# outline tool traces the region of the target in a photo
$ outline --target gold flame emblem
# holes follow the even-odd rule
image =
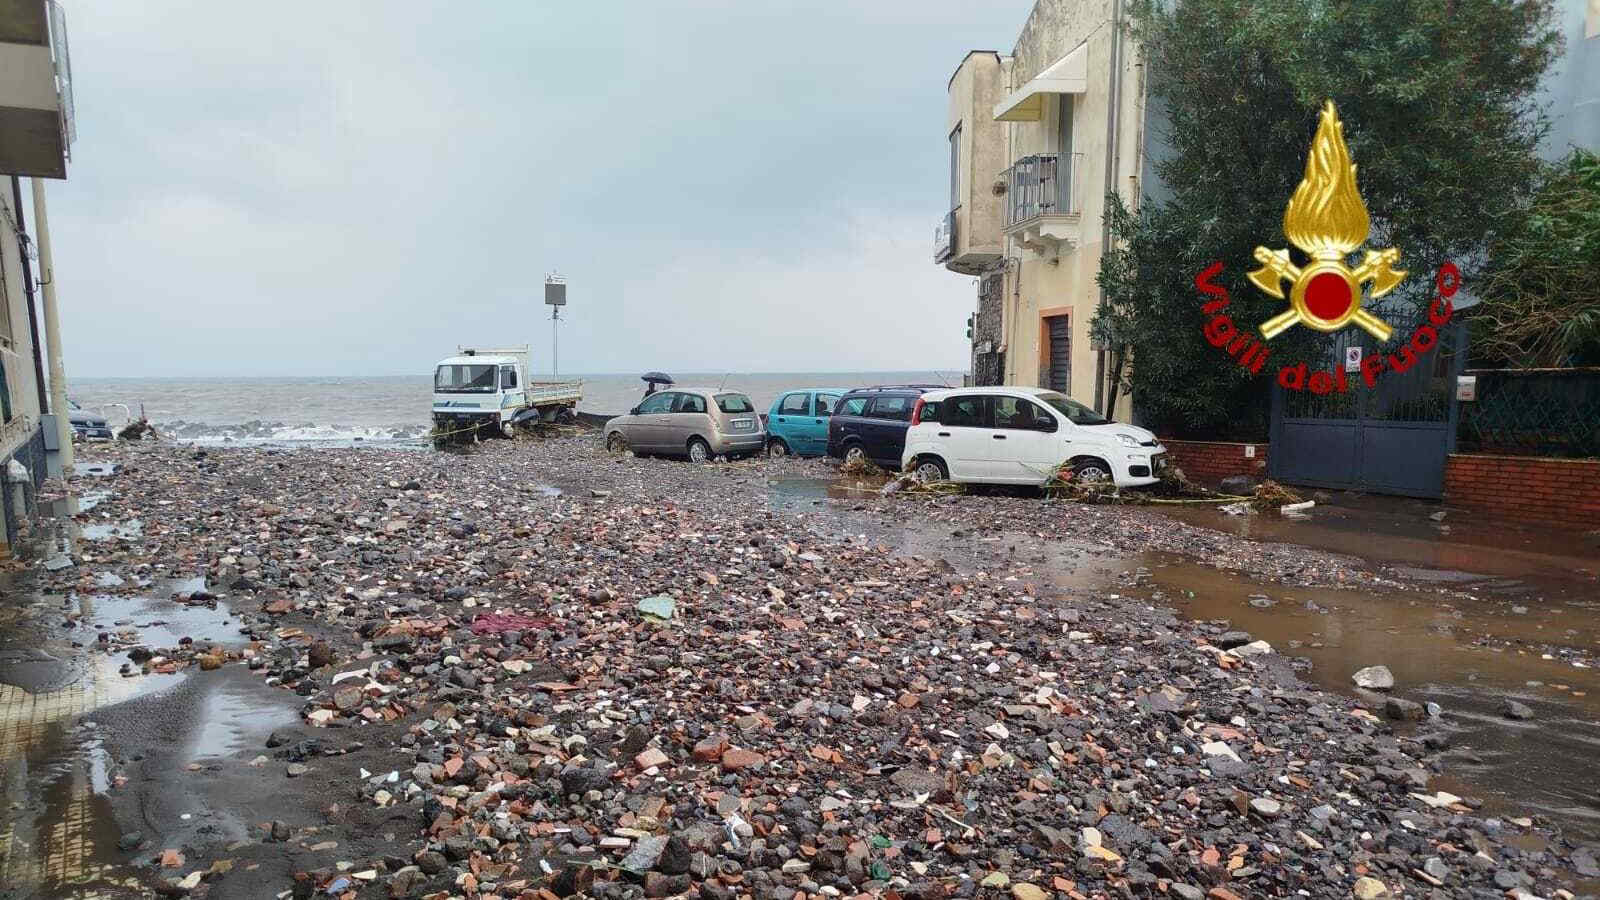
[[[1298,323],[1325,332],[1334,332],[1353,322],[1382,342],[1391,339],[1393,328],[1363,307],[1363,286],[1370,281],[1373,300],[1388,293],[1401,282],[1407,273],[1391,268],[1400,258],[1399,249],[1368,250],[1360,265],[1352,269],[1345,264],[1346,257],[1366,242],[1370,229],[1368,212],[1356,186],[1356,167],[1351,160],[1334,103],[1329,100],[1323,107],[1302,178],[1284,212],[1283,229],[1290,242],[1312,258],[1304,268],[1293,264],[1287,251],[1257,246],[1253,256],[1263,267],[1248,274],[1250,281],[1267,294],[1283,300],[1282,282],[1290,281],[1290,309],[1264,322],[1259,331],[1268,340]]]

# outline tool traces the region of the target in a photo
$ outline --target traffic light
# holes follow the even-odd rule
[[[969,315],[966,323],[967,327],[966,332],[966,336],[969,341],[971,341],[973,337],[973,332],[975,315]]]

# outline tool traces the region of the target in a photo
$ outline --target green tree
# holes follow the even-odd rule
[[[1281,228],[1282,211],[1302,174],[1318,110],[1327,98],[1336,102],[1373,225],[1368,247],[1400,247],[1402,268],[1412,273],[1386,301],[1385,309],[1413,309],[1430,294],[1433,272],[1447,259],[1462,265],[1469,287],[1476,274],[1469,261],[1492,237],[1494,228],[1529,192],[1538,170],[1535,148],[1548,126],[1534,98],[1540,78],[1561,48],[1551,0],[1371,0],[1367,2],[1315,2],[1307,0],[1136,0],[1129,25],[1147,60],[1148,91],[1167,123],[1156,138],[1168,148],[1154,168],[1173,196],[1122,220],[1122,243],[1102,267],[1102,335],[1120,334],[1133,361],[1124,380],[1144,416],[1168,433],[1197,436],[1226,435],[1257,428],[1265,422],[1267,377],[1249,378],[1203,341],[1195,274],[1221,260],[1233,320],[1249,328],[1284,308],[1246,282],[1255,246],[1288,247]],[[1274,359],[1302,358],[1326,342],[1298,327],[1270,342]]]
[[[1474,311],[1474,349],[1483,356],[1518,367],[1550,367],[1600,363],[1600,283],[1593,268],[1600,259],[1600,156],[1579,148],[1550,168],[1527,210],[1512,227],[1501,231],[1489,247],[1487,269],[1478,292],[1484,303]]]

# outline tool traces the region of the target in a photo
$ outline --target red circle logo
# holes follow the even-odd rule
[[[1333,321],[1344,315],[1351,305],[1352,293],[1349,283],[1345,277],[1334,272],[1323,272],[1314,276],[1305,287],[1304,300],[1307,310],[1314,316],[1327,321]]]

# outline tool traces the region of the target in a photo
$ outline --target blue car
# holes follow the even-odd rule
[[[828,428],[829,419],[837,402],[849,390],[842,388],[808,388],[793,390],[783,393],[773,402],[768,415],[768,438],[767,447],[769,455],[821,456],[827,452]]]

